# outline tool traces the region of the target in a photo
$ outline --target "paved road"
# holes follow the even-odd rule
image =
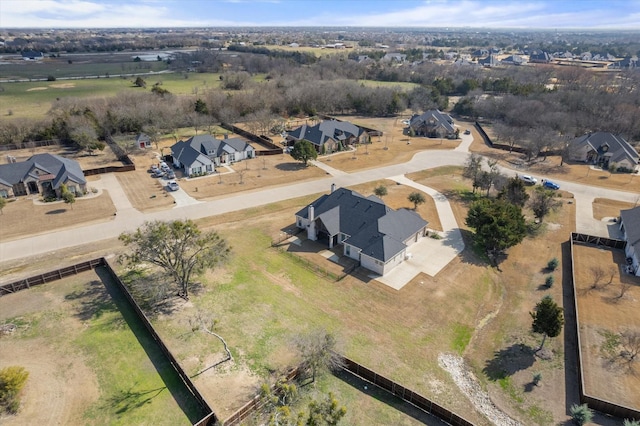
[[[434,150],[417,153],[409,162],[351,173],[338,172],[336,176],[330,176],[309,182],[297,183],[245,194],[241,193],[213,201],[197,203],[186,203],[165,211],[142,213],[128,206],[119,211],[113,221],[76,227],[68,230],[62,230],[12,241],[0,243],[0,261],[8,261],[117,237],[122,231],[132,231],[148,220],[196,219],[268,204],[289,199],[328,191],[332,182],[339,186],[349,186],[405,174],[431,168],[448,165],[463,165],[469,154],[463,150],[455,151]],[[639,194],[593,187],[562,181],[556,181],[566,190],[574,193],[578,202],[578,216],[582,218],[591,215],[591,206],[583,205],[583,201],[590,197],[602,197],[635,203]],[[110,194],[118,206],[127,204],[113,188],[108,188]],[[513,175],[515,171],[504,169],[506,173]],[[109,179],[107,175],[102,178]]]

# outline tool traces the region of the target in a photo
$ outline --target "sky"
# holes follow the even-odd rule
[[[320,27],[324,26],[391,27],[437,27],[454,28],[465,27],[488,28],[605,29],[640,30],[640,0],[0,0],[0,29],[15,28],[142,28],[187,27],[222,27],[307,26]]]

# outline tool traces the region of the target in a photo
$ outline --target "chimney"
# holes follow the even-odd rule
[[[314,213],[314,207],[313,205],[309,205],[308,210],[308,219],[310,222],[314,221],[315,218]]]
[[[331,186],[331,193],[333,193],[335,191],[336,187],[335,183],[332,183]]]

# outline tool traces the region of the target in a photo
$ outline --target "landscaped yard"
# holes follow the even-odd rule
[[[14,323],[17,327],[15,333],[1,336],[0,355],[0,367],[11,365],[24,366],[30,375],[25,388],[22,408],[18,415],[1,420],[6,425],[31,424],[163,424],[169,425],[192,424],[204,415],[194,400],[186,394],[182,384],[142,326],[136,320],[120,294],[105,286],[102,281],[108,276],[99,270],[88,272],[0,298],[0,323]]]

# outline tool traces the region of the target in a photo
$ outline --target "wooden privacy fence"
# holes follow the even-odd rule
[[[283,148],[274,143],[271,138],[263,135],[256,135],[252,133],[233,125],[226,123],[221,123],[221,127],[232,132],[248,139],[258,144],[266,147],[268,149],[260,150],[256,150],[256,156],[283,154]]]
[[[369,369],[350,359],[343,357],[344,365],[344,370],[348,371],[411,404],[425,412],[430,414],[454,426],[473,426],[473,423],[461,417],[456,414],[421,395]]]
[[[640,411],[632,408],[588,395],[585,391],[580,333],[580,327],[578,311],[578,303],[576,295],[576,289],[574,253],[574,243],[610,247],[623,250],[627,242],[618,240],[581,234],[572,232],[570,240],[570,249],[572,273],[571,277],[572,281],[571,286],[573,293],[574,308],[572,314],[576,317],[572,318],[577,327],[574,331],[576,338],[575,343],[577,354],[576,353],[580,404],[586,404],[591,408],[604,413],[626,419],[634,419],[640,421]]]
[[[384,135],[383,131],[378,130],[360,125],[355,125],[358,127],[362,129],[367,132],[370,136],[382,136]],[[321,114],[318,114],[318,117],[324,120],[333,120],[341,122],[344,121],[333,116]]]
[[[9,294],[43,284],[61,279],[68,276],[75,275],[82,272],[90,270],[103,265],[104,261],[100,258],[91,260],[77,264],[52,271],[47,272],[24,279],[19,280],[6,284],[0,286],[0,297]]]
[[[33,141],[23,142],[15,144],[10,144],[0,145],[0,151],[6,151],[24,149],[29,149],[39,147],[55,145],[60,145],[60,140],[42,140],[40,141]]]
[[[109,263],[105,258],[98,258],[67,267],[52,271],[0,286],[0,296],[12,293],[35,286],[62,279],[62,278],[100,267],[104,267],[107,271],[120,291],[125,297],[141,322],[154,340],[176,373],[181,379],[186,388],[207,414],[202,419],[195,423],[196,426],[206,426],[215,424],[218,420],[212,409],[198,390],[195,385],[168,348],[164,343],[149,320],[119,277]]]
[[[148,331],[170,363],[173,368],[197,402],[199,403],[206,413],[205,417],[195,424],[199,426],[212,425],[217,422],[217,417],[188,375],[182,368],[176,359],[160,337],[149,320],[119,277],[106,259],[102,258],[105,267],[116,284],[129,302],[139,319]]]

